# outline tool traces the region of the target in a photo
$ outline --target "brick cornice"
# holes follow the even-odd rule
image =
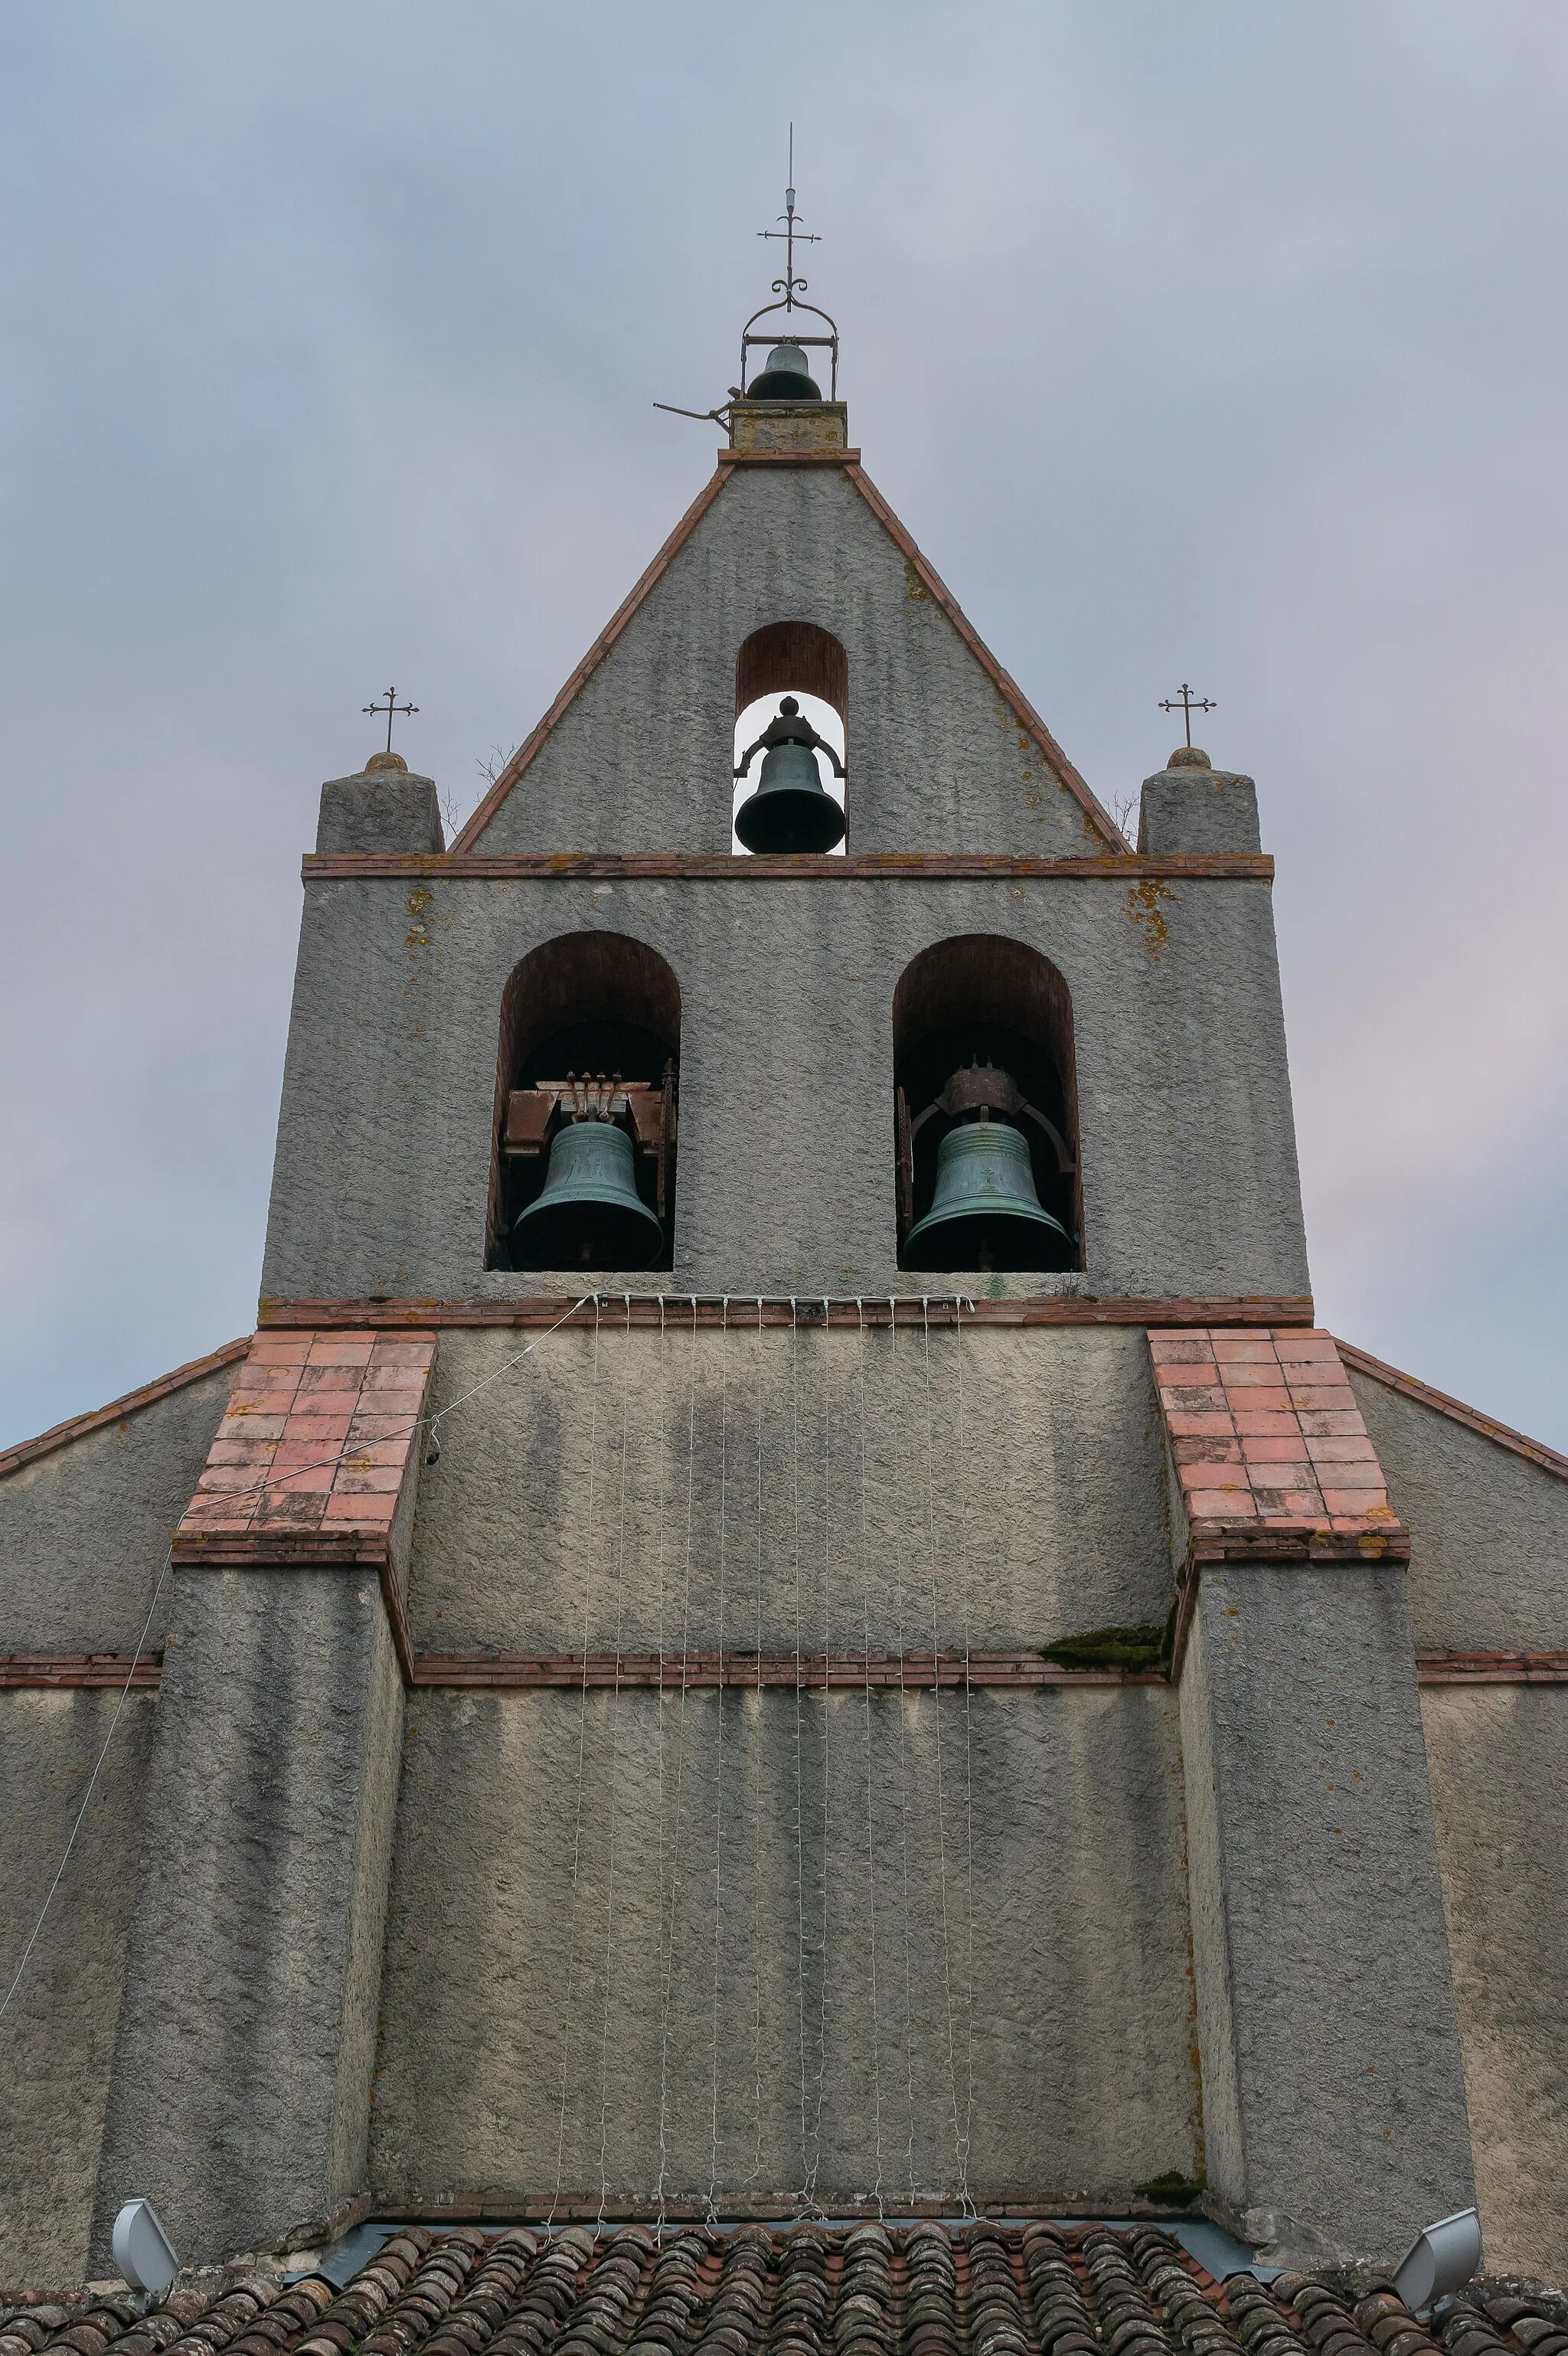
[[[139,1413],[182,1388],[246,1357],[251,1340],[246,1335],[197,1360],[187,1363],[103,1407],[62,1422],[37,1437],[18,1443],[0,1454],[0,1478],[92,1432]]]
[[[1311,1327],[1314,1305],[1309,1296],[1173,1299],[1126,1296],[1040,1295],[1009,1300],[964,1299],[963,1327],[1209,1327],[1218,1324],[1266,1328]],[[262,1298],[257,1321],[262,1331],[429,1331],[593,1324],[593,1305],[574,1306],[571,1296],[557,1294],[499,1300]],[[742,1328],[759,1322],[756,1296],[699,1297],[671,1291],[630,1295],[629,1323],[639,1328]],[[833,1298],[827,1304],[826,1322],[837,1328],[883,1327],[895,1316],[900,1326],[951,1326],[955,1321],[954,1296],[897,1295],[894,1310],[887,1298]],[[764,1327],[809,1330],[824,1323],[824,1301],[772,1296],[762,1301],[761,1321]],[[620,1323],[628,1317],[625,1294],[617,1290],[600,1294],[600,1318]]]
[[[773,450],[743,450],[726,446],[718,453],[720,465],[726,466],[837,466],[840,468],[858,467],[861,457],[860,448],[852,445],[828,448],[795,448]]]
[[[678,881],[752,884],[1040,880],[1111,883],[1212,881],[1272,882],[1275,866],[1271,855],[1245,853],[1118,853],[1051,859],[998,853],[869,852],[842,857],[822,854],[540,852],[487,853],[458,847],[443,853],[307,852],[301,861],[305,883],[353,880],[571,881]]]

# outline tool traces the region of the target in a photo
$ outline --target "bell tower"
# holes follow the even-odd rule
[[[1113,2217],[1191,2201],[1282,2262],[1336,2248],[1381,2257],[1469,2196],[1470,2151],[1403,1576],[1411,1543],[1309,1289],[1271,901],[1252,780],[1189,755],[1147,781],[1136,846],[1125,837],[864,470],[839,394],[838,328],[804,300],[793,189],[777,298],[747,322],[713,474],[450,846],[428,781],[382,766],[325,786],[304,903],[254,1353],[176,1538],[172,1645],[149,1791],[149,1857],[106,2114],[100,2217],[136,2181],[193,2250],[254,2249],[357,2217],[675,2221],[1000,2212]],[[259,1907],[271,1949],[305,1959],[298,2038],[251,2035]]]

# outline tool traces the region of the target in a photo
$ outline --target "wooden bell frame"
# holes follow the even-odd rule
[[[485,1266],[507,1267],[507,1170],[541,1162],[562,1119],[607,1119],[624,1128],[632,1137],[639,1168],[651,1168],[655,1203],[669,1251],[676,1190],[681,998],[675,972],[658,953],[629,936],[595,931],[563,935],[533,949],[515,967],[503,990],[486,1226]],[[617,1074],[538,1075],[521,1087],[517,1081],[551,1040],[571,1029],[600,1023],[629,1026],[653,1035],[662,1045],[662,1067],[627,1082]]]

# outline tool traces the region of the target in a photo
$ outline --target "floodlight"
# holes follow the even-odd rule
[[[112,2255],[123,2278],[133,2287],[160,2295],[168,2289],[179,2272],[179,2261],[167,2234],[150,2202],[144,2198],[127,2201],[117,2214],[112,2235]]]
[[[1467,2283],[1476,2272],[1481,2257],[1481,2234],[1477,2209],[1470,2207],[1429,2224],[1419,2233],[1395,2269],[1392,2278],[1397,2294],[1412,2310],[1424,2308]]]

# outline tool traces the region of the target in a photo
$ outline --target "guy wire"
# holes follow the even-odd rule
[[[810,2202],[806,2116],[807,2085],[805,2050],[805,1944],[804,1889],[803,1729],[802,1562],[800,1532],[798,1333],[796,1301],[791,1296],[791,1497],[794,1586],[795,1685],[795,1820],[797,1914],[797,2029],[802,2182],[796,2199],[804,2210]]]
[[[830,1749],[831,1707],[828,1682],[830,1630],[831,1517],[830,1507],[831,1427],[830,1399],[831,1341],[830,1301],[825,1297],[822,1301],[824,1345],[822,1387],[823,1474],[822,1648],[823,1652],[822,1742],[823,1788],[821,1970],[815,2114],[811,2161],[807,2178],[810,2204],[815,2209],[820,2161],[830,1982],[830,1881],[831,1770]]]
[[[688,1364],[688,1448],[679,1697],[675,1810],[672,1842],[668,1960],[666,1971],[661,2043],[661,2164],[657,2192],[658,2230],[661,2236],[665,2220],[667,2146],[663,2137],[663,2123],[667,2115],[669,1998],[673,1987],[675,1945],[678,1919],[678,1892],[685,1772],[687,1755],[690,1605],[694,1524],[695,1419],[697,1389],[698,1305],[696,1295],[691,1296],[692,1319]]]
[[[656,1861],[658,1901],[660,1996],[660,2072],[658,2119],[659,2167],[656,2195],[658,2211],[655,2241],[663,2237],[664,2183],[667,2157],[667,2097],[668,1947],[666,1938],[666,1765],[665,1680],[667,1648],[667,1471],[666,1389],[667,1372],[666,1300],[661,1293],[656,1358],[657,1424],[657,1569],[656,1642],[658,1666],[656,1735],[657,1786]]]
[[[609,2040],[614,1981],[614,1891],[618,1813],[619,1684],[624,1637],[627,1472],[630,1440],[631,1298],[624,1294],[625,1320],[623,1341],[622,1418],[615,1582],[615,1651],[611,1708],[610,1815],[607,1856],[605,1955],[602,2010],[601,2075],[600,2201],[596,2230],[603,2230],[608,2197]]]
[[[756,1661],[755,1703],[753,1711],[752,1902],[752,1932],[754,1976],[753,2051],[754,2159],[748,2181],[754,2185],[761,2178],[763,2145],[763,1964],[762,1929],[764,1858],[764,1817],[763,1796],[764,1740],[762,1668],[763,1629],[764,1534],[763,1396],[763,1300],[758,1295],[755,1343],[756,1547],[755,1646]]]
[[[720,1339],[720,1464],[718,1559],[718,1667],[715,1796],[714,1909],[710,2031],[710,2157],[705,2222],[711,2230],[717,2225],[716,2194],[719,2171],[719,2040],[721,1946],[721,1879],[725,1745],[724,1684],[724,1624],[727,1552],[727,1471],[728,1321],[729,1295],[722,1296]]]
[[[547,2233],[553,2231],[555,2211],[560,2197],[567,2114],[577,1941],[588,1683],[589,1636],[593,1556],[597,1426],[601,1330],[601,1298],[595,1291],[592,1335],[586,1536],[584,1540],[583,1609],[576,1793],[575,1801],[568,1966],[563,2000],[561,2073],[555,2186],[546,2222]]]
[[[859,1517],[859,1547],[863,1622],[867,1846],[869,1968],[873,2038],[872,2048],[876,2178],[874,2190],[879,2220],[884,2215],[881,2109],[873,1795],[872,1706],[870,1671],[872,1633],[868,1545],[867,1487],[866,1334],[863,1301],[858,1297],[858,1354]]]
[[[910,1909],[907,1714],[905,1618],[907,1596],[904,1551],[901,1542],[895,1550],[897,1585],[895,1602],[899,1673],[899,1783],[901,1823],[901,1860],[903,1933],[905,2051],[908,2109],[907,2176],[912,2211],[916,2200],[914,2147],[916,2133],[912,1952]],[[899,1397],[896,1357],[897,1343],[896,1299],[890,1297],[891,1393],[896,1404]]]
[[[940,1687],[933,1687],[933,1701],[937,1799],[938,1882],[950,2096],[956,2149],[957,2127],[956,2064],[949,1925],[947,1908],[941,1702]],[[926,1426],[926,1509],[931,1602],[931,1645],[933,1666],[940,1656],[938,1557],[936,1537],[934,1492],[934,1427],[930,1361],[929,1296],[923,1296],[923,1339]]]
[[[955,2140],[961,2214],[972,2218],[976,2212],[967,2184],[974,2103],[974,1893],[972,1689],[970,1679],[971,1622],[972,1610],[969,1497],[966,1428],[963,1382],[963,1296],[955,1296],[955,1340],[956,1453],[960,1524],[960,1587],[963,1619],[965,1843],[965,2094],[963,2132]]]

